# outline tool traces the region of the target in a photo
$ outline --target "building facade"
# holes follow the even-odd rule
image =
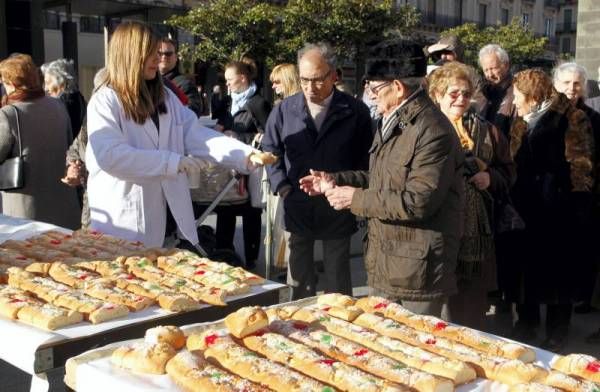
[[[528,25],[536,35],[547,37],[549,41],[548,50],[558,55],[573,55],[575,50],[574,39],[577,23],[577,0],[396,0],[396,5],[411,5],[417,8],[422,16],[422,23],[420,29],[425,36],[432,40],[436,40],[439,32],[468,22],[477,24],[482,27],[491,25],[508,24],[515,18],[520,19],[523,23]]]

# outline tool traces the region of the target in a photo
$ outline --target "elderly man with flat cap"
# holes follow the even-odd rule
[[[370,171],[323,172],[315,171],[301,179],[301,188],[310,195],[325,194],[331,206],[337,210],[350,210],[353,214],[368,218],[368,239],[365,258],[370,294],[382,296],[398,302],[416,313],[440,316],[448,297],[457,291],[455,271],[464,211],[464,195],[462,167],[464,158],[457,136],[446,116],[438,109],[420,85],[426,69],[426,59],[421,48],[412,43],[402,42],[394,50],[396,60],[378,60],[369,65],[367,73],[369,94],[377,103],[379,112],[383,115],[370,150]]]

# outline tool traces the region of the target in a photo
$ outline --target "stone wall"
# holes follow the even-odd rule
[[[578,0],[578,6],[577,29],[576,52],[576,62],[585,67],[588,71],[590,79],[599,80],[598,69],[600,65],[600,40],[598,37],[600,30],[600,0]]]

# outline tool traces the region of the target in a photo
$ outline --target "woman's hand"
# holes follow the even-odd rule
[[[69,186],[74,187],[82,185],[84,180],[85,174],[85,164],[80,160],[75,161],[70,161],[67,167],[66,175],[60,180]]]
[[[478,190],[486,190],[490,185],[491,181],[489,173],[486,171],[482,171],[472,176],[469,180],[469,182],[473,184]]]
[[[323,171],[317,171],[310,169],[310,175],[304,177],[299,180],[300,184],[300,189],[302,190],[311,196],[314,196],[324,194],[328,190],[334,188],[336,184],[334,179],[332,175]]]

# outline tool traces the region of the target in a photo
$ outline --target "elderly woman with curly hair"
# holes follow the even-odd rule
[[[450,298],[449,307],[452,321],[481,330],[485,329],[485,314],[488,307],[486,293],[496,288],[496,267],[494,254],[493,227],[493,213],[494,199],[504,199],[514,178],[514,166],[509,154],[507,140],[494,126],[472,110],[470,99],[474,92],[474,69],[459,62],[449,62],[432,72],[428,79],[429,94],[453,125],[466,156],[464,177],[465,185],[466,204],[464,220],[464,232],[459,249],[457,274],[459,293]]]
[[[540,322],[540,304],[547,303],[546,334],[542,347],[551,351],[558,352],[563,349],[566,342],[572,309],[572,299],[577,286],[578,267],[572,263],[580,261],[582,230],[590,214],[594,147],[590,121],[583,111],[576,108],[565,95],[556,91],[550,77],[537,68],[518,72],[513,81],[516,108],[520,118],[513,125],[510,132],[510,152],[517,166],[517,181],[511,192],[515,206],[525,221],[525,228],[514,240],[516,272],[512,278],[521,283],[511,298],[517,302],[518,321],[515,326],[513,337],[519,340],[535,340],[535,328]]]
[[[47,95],[60,99],[66,106],[70,119],[73,138],[77,137],[85,118],[87,104],[84,97],[79,91],[75,77],[74,64],[73,60],[59,59],[49,63],[43,64],[41,68],[44,78],[44,85]]]

